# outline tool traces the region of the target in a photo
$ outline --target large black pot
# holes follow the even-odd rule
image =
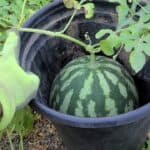
[[[31,102],[33,108],[42,114],[46,116],[51,120],[52,120],[63,139],[64,143],[68,150],[141,150],[141,147],[145,140],[149,129],[150,129],[150,104],[147,104],[131,112],[113,117],[97,118],[81,118],[63,114],[56,111],[48,107],[48,101],[51,85],[52,82],[55,76],[66,63],[75,57],[86,54],[81,49],[74,45],[68,42],[55,38],[50,38],[46,36],[28,33],[22,33],[22,47],[20,55],[20,62],[22,67],[26,70],[31,70],[36,73],[40,77],[41,81],[40,87],[37,95],[35,100]],[[76,16],[71,26],[67,32],[68,34],[81,39],[84,40],[84,33],[88,31],[93,41],[97,42],[94,38],[94,34],[101,28],[111,28],[115,29],[116,22],[116,18],[115,5],[110,4],[106,2],[98,0],[95,0],[96,5],[96,9],[95,16],[92,20],[85,20],[81,12]],[[25,25],[25,27],[41,28],[51,30],[56,30],[58,31],[63,28],[71,14],[71,11],[66,10],[62,4],[62,1],[57,1],[45,7],[35,14]],[[142,102],[143,97],[139,98]],[[143,87],[142,91],[145,91],[145,88]]]

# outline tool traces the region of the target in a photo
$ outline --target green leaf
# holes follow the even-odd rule
[[[76,0],[63,0],[65,7],[69,9],[76,8],[80,7],[79,6],[79,2]]]
[[[136,14],[137,15],[140,17],[139,19],[139,23],[140,22],[144,23],[150,20],[150,5],[148,4],[147,4],[141,8]]]
[[[23,109],[16,112],[14,117],[9,126],[5,129],[1,131],[0,132],[0,140],[1,138],[7,131],[11,134],[14,132],[19,135],[21,133],[22,136],[26,136],[32,131],[34,126],[34,122],[36,119],[36,115],[33,114],[31,109],[28,105],[28,107],[26,107]]]
[[[114,49],[118,49],[119,48],[121,44],[120,40],[116,34],[114,33],[113,33],[105,39],[100,41],[100,48],[104,54],[108,56],[112,56],[115,52]]]
[[[107,34],[111,34],[113,31],[110,29],[103,29],[99,31],[98,31],[95,36],[97,38],[95,39],[100,39],[101,38],[105,35]]]
[[[119,4],[116,9],[118,14],[118,27],[116,28],[121,28],[127,24],[128,24],[127,16],[129,12],[129,8],[127,4],[127,0],[109,0],[109,2],[115,2],[119,3]]]
[[[143,45],[143,52],[148,56],[150,56],[150,45],[144,44]]]
[[[150,56],[150,34],[149,34],[145,36],[144,37],[142,40],[141,48],[146,55],[149,56]]]
[[[150,45],[150,35],[149,37],[150,30],[148,29],[149,27],[144,24],[143,24],[139,22],[139,23],[134,24],[129,26],[130,27],[123,29],[125,30],[122,30],[119,36],[120,39],[125,48],[126,51],[129,52],[132,50],[140,51],[144,51],[145,48],[146,53],[148,53],[146,52],[150,50],[147,50]]]
[[[145,56],[142,52],[138,51],[132,51],[129,58],[129,63],[130,61],[131,66],[136,73],[140,71],[143,67],[146,62],[146,60]]]
[[[17,26],[17,24],[20,18],[21,9],[22,9],[23,0],[0,0],[0,33],[4,34],[2,33],[11,27],[9,26]],[[28,0],[27,3],[26,8],[24,13],[25,17],[23,21],[25,22],[25,20],[31,16],[37,9],[39,9],[45,5],[51,2],[51,0]],[[3,37],[3,41],[1,37],[0,36],[0,50],[2,49],[3,45],[5,39]]]
[[[9,5],[9,3],[5,0],[1,0],[0,3],[0,7],[3,7]]]
[[[25,136],[29,134],[33,129],[33,128],[35,117],[33,114],[31,109],[29,108],[31,107],[27,107],[21,110],[17,111],[12,121],[8,127],[8,130],[11,131],[13,127],[13,132],[15,132],[19,134],[20,133],[22,133],[23,136]]]
[[[123,5],[121,5],[117,7],[118,17],[118,27],[120,27],[120,28],[126,25],[127,23],[127,19],[126,18],[128,14],[129,9],[126,3]]]
[[[85,10],[85,18],[87,19],[91,19],[94,15],[94,10],[95,6],[94,3],[87,3],[83,5],[83,6]]]
[[[100,48],[101,48],[103,53],[108,56],[112,56],[114,53],[114,51],[109,41],[103,40],[105,41],[101,41],[101,43],[99,44],[101,44]]]
[[[143,30],[147,32],[147,34],[150,34],[150,21],[149,23],[143,24]]]
[[[134,46],[136,39],[135,41],[136,37],[133,35],[132,34],[132,33],[127,30],[123,30],[125,31],[121,32],[119,36],[122,44],[124,45],[126,51],[129,52],[134,48]]]
[[[150,14],[141,13],[139,14],[140,18],[139,21],[142,22],[146,22],[150,20]]]

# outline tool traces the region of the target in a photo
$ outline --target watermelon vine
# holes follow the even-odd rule
[[[114,31],[110,29],[103,29],[98,32],[95,36],[97,39],[100,39],[106,35],[109,35],[105,39],[98,41],[100,42],[93,45],[92,45],[84,43],[81,41],[68,36],[64,34],[64,33],[70,24],[78,10],[83,9],[85,10],[85,16],[88,20],[89,19],[94,16],[94,4],[92,1],[82,0],[80,2],[76,0],[64,0],[64,3],[66,7],[70,9],[74,7],[74,12],[71,18],[66,26],[63,30],[59,32],[55,32],[37,29],[23,28],[18,28],[17,30],[25,32],[32,32],[36,33],[43,34],[53,37],[57,37],[65,39],[75,43],[76,44],[80,46],[81,46],[93,56],[93,54],[101,52],[108,56],[111,56],[115,55],[115,57],[114,58],[118,57],[114,54],[118,55],[117,50],[123,50],[127,51],[130,55],[129,60],[131,66],[135,72],[136,73],[140,71],[146,62],[147,58],[146,56],[150,56],[150,48],[149,50],[150,44],[150,7],[149,3],[145,3],[140,1],[141,0],[131,0],[133,1],[125,0],[110,0],[108,1],[114,3],[118,3],[117,9],[118,17],[118,22],[117,29]]]

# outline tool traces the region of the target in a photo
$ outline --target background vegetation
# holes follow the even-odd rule
[[[21,0],[0,0],[0,50],[2,49],[3,43],[5,39],[6,35],[5,33],[7,29],[11,26],[13,26],[17,25],[19,21],[22,8],[23,2],[25,1]],[[23,24],[27,18],[28,19],[33,13],[34,15],[35,11],[39,9],[45,5],[49,3],[50,3],[51,0],[28,0],[27,3],[24,14],[24,17],[21,23]]]
[[[17,26],[19,22],[23,4],[24,0],[0,0],[0,51],[2,50],[3,44],[6,38],[6,34],[8,29],[13,26]],[[34,122],[37,118],[37,115],[33,114],[32,110],[28,107],[27,107],[22,110],[18,111],[14,117],[14,118],[8,128],[0,133],[0,140],[3,135],[7,134],[9,141],[12,146],[10,147],[14,147],[13,146],[11,142],[11,136],[13,133],[14,132],[21,136],[19,137],[21,138],[29,134],[33,128]],[[50,0],[27,0],[27,4],[26,4],[24,13],[24,17],[21,23],[23,25],[24,22],[39,9],[50,2]]]

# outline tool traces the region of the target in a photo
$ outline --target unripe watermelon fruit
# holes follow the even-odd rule
[[[75,59],[66,65],[56,77],[52,85],[49,102],[50,106],[56,110],[64,113],[76,116],[83,117],[97,117],[112,116],[124,113],[133,110],[136,106],[138,102],[138,96],[136,88],[134,82],[132,78],[126,70],[117,62],[111,59],[101,56],[96,56],[96,63],[92,65],[90,62],[90,56],[85,56]]]

